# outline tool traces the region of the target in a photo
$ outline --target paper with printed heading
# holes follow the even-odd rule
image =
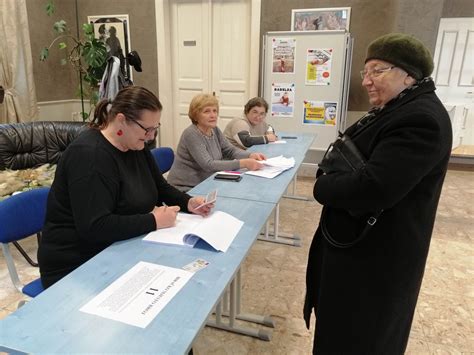
[[[188,271],[151,263],[140,261],[133,267],[110,285],[80,309],[80,311],[139,327],[144,328],[149,324],[189,280],[194,274]]]

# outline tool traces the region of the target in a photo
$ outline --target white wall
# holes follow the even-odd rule
[[[38,111],[39,109],[38,121],[82,121],[80,113],[82,109],[81,108],[81,101],[78,99],[73,99],[71,100],[50,101],[44,102],[38,102]],[[85,112],[88,112],[90,106],[88,102],[85,102]]]

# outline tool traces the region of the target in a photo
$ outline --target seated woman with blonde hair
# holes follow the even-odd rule
[[[249,153],[231,145],[217,126],[219,107],[217,97],[207,94],[199,94],[193,98],[190,104],[188,115],[193,123],[183,131],[177,148],[176,157],[168,176],[168,182],[183,191],[187,191],[198,184],[217,171],[226,170],[235,170],[241,168],[245,168],[249,170],[259,170],[262,164],[257,161],[266,159],[262,153]]]

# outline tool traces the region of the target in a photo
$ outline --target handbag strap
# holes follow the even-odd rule
[[[322,234],[329,244],[337,248],[348,248],[353,246],[359,242],[367,235],[370,230],[375,224],[382,213],[384,211],[382,210],[376,213],[369,217],[362,231],[356,239],[350,242],[346,243],[339,242],[334,239],[330,234],[325,223],[326,207],[324,205],[321,216],[321,221],[320,225],[321,225]]]

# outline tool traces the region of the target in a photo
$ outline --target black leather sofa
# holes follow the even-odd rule
[[[78,134],[88,126],[81,122],[75,122],[39,121],[37,122],[32,122],[8,124],[0,124],[0,170],[10,169],[17,170],[32,168],[40,166],[47,163],[56,164],[61,156],[62,153]]]
[[[53,164],[57,164],[60,158],[62,153],[66,148],[82,130],[86,129],[87,123],[78,122],[40,121],[34,122],[7,124],[0,124],[0,170],[10,169],[13,170],[18,170],[38,167],[47,163]],[[156,141],[154,140],[147,145],[151,149],[156,146]]]

